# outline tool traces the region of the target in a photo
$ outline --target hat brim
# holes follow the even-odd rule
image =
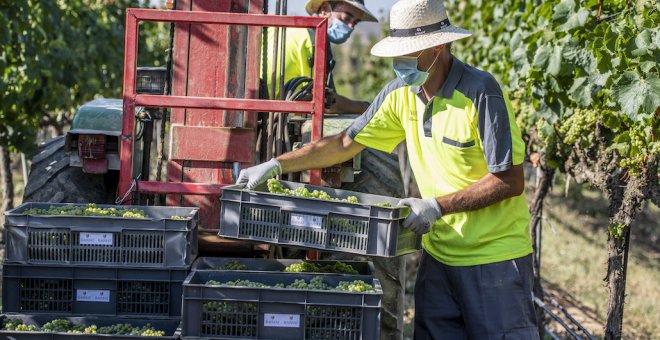
[[[422,35],[409,37],[387,37],[381,40],[372,47],[371,54],[380,57],[398,57],[424,50],[433,47],[445,44],[471,36],[473,32],[451,25],[450,25],[439,31]]]
[[[347,4],[359,10],[363,13],[360,19],[361,21],[374,22],[378,22],[375,16],[363,5],[358,3],[347,1],[340,1]],[[310,15],[317,14],[319,9],[322,4],[332,0],[310,0],[306,6],[306,10]]]

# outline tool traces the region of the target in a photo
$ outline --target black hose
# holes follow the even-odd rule
[[[582,338],[576,333],[556,314],[549,309],[543,301],[536,297],[534,297],[534,302],[553,318],[572,336],[576,339],[581,340]]]

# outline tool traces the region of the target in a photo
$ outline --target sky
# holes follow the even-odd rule
[[[397,0],[365,0],[365,5],[379,20],[383,17],[387,17],[389,10]],[[307,15],[305,7],[308,1],[306,0],[287,0],[288,15]],[[356,27],[356,31],[361,33],[364,37],[371,34],[380,34],[380,27],[378,23],[372,23],[368,22],[366,23],[361,23]],[[275,5],[275,0],[269,0],[269,11],[274,11]]]

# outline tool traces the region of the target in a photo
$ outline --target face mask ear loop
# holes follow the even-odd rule
[[[429,72],[437,60],[440,54],[437,54],[433,62],[426,71],[428,74]]]

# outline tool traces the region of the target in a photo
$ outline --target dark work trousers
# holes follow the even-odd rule
[[[473,339],[477,340],[498,339],[539,339],[532,297],[532,255],[510,260],[482,265],[454,267],[442,264],[423,250],[415,286],[414,340],[441,339]]]

